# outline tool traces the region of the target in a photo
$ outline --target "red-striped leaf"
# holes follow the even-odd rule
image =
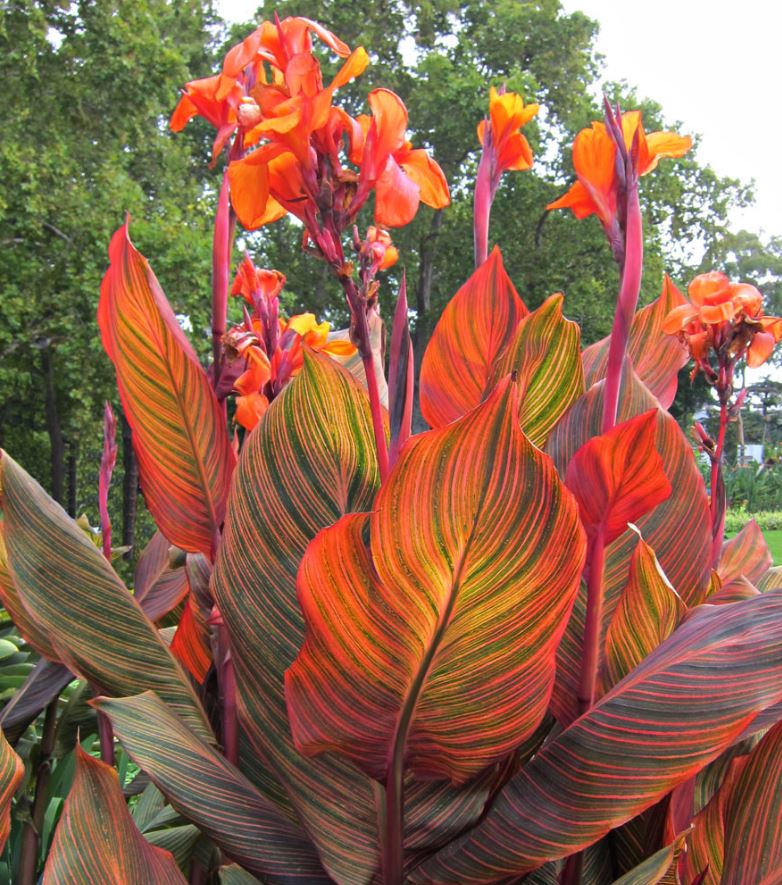
[[[24,776],[24,764],[21,759],[10,746],[2,730],[0,733],[0,851],[3,851],[10,832],[10,811],[12,798]]]
[[[710,564],[711,525],[708,497],[690,445],[675,420],[660,410],[657,416],[656,448],[673,491],[670,496],[653,510],[635,521],[646,542],[655,550],[662,569],[687,606],[696,605],[704,599],[711,577]],[[562,475],[578,449],[601,432],[604,382],[599,382],[577,401],[556,426],[549,438],[547,448]],[[581,665],[585,611],[585,592],[578,595],[558,656],[558,673],[553,702],[557,717],[564,724],[569,724],[578,714],[576,697]],[[631,560],[637,541],[637,535],[629,529],[607,547],[604,577],[604,612],[603,629],[606,629],[628,580]],[[656,405],[656,401],[631,370],[626,370],[620,397],[619,421],[626,421],[647,411]]]
[[[607,629],[605,644],[605,670],[603,676],[604,690],[608,690],[634,669],[674,631],[686,613],[686,607],[676,591],[667,579],[651,547],[640,537],[631,561],[629,579]]]
[[[28,644],[32,646],[39,654],[54,662],[59,662],[59,654],[55,650],[46,631],[42,630],[30,616],[24,606],[10,574],[5,539],[5,529],[1,502],[0,505],[0,601],[10,616],[20,634]],[[4,453],[0,449],[0,479],[2,476],[2,460]],[[2,484],[0,480],[0,503],[2,500]]]
[[[188,598],[186,604],[170,646],[171,652],[176,658],[188,671],[198,683],[202,683],[206,677],[212,662],[212,657],[208,629],[204,621],[196,617],[192,598]]]
[[[359,884],[371,878],[378,863],[376,810],[370,782],[345,762],[335,758],[307,759],[297,752],[292,743],[284,695],[284,672],[293,662],[304,639],[304,623],[296,598],[296,574],[304,551],[317,532],[337,521],[344,513],[369,509],[379,480],[368,399],[356,382],[329,357],[307,352],[303,368],[275,401],[244,443],[227,510],[225,530],[212,581],[216,600],[229,632],[237,682],[240,717],[245,734],[265,763],[270,793],[275,790],[293,804],[320,849],[328,870],[340,881]]]
[[[480,825],[416,871],[414,882],[459,883],[488,883],[531,870],[546,862],[579,851],[648,807],[698,771],[727,748],[751,720],[782,697],[782,591],[773,591],[731,606],[701,607],[657,650],[582,717],[542,749],[523,770],[510,781]]]
[[[625,532],[630,525],[670,496],[672,489],[664,470],[662,460],[655,447],[658,409],[653,409],[618,425],[608,432],[591,439],[580,448],[567,466],[565,482],[578,501],[581,520],[589,537],[602,532],[604,544],[609,544]]]
[[[766,592],[772,589],[782,589],[782,565],[768,569],[757,582],[757,587],[760,592]]]
[[[223,417],[204,371],[180,327],[146,259],[130,243],[127,223],[115,233],[109,249],[110,265],[102,284],[97,318],[104,347],[115,366],[123,410],[130,425],[146,503],[164,536],[172,543],[187,551],[200,552],[211,557],[223,516],[234,457]]]
[[[543,447],[549,434],[559,419],[585,391],[580,352],[580,329],[577,324],[564,318],[562,313],[563,295],[554,293],[539,307],[520,321],[510,342],[497,360],[490,387],[507,374],[516,372],[523,392],[519,414],[520,422],[526,436],[537,446]]]
[[[441,427],[462,416],[481,402],[494,375],[494,362],[512,339],[519,321],[528,313],[505,270],[499,248],[495,247],[488,259],[478,268],[447,305],[436,326],[425,352],[420,371],[419,392],[422,415],[432,428]]]
[[[657,851],[633,869],[615,881],[612,885],[655,885],[666,882],[676,883],[675,872],[675,866],[682,849],[687,834],[682,832],[672,843]]]
[[[134,577],[134,596],[150,619],[156,621],[175,608],[188,593],[187,577],[183,565],[173,567],[170,561],[171,544],[159,531],[154,534],[142,553],[137,564]]]
[[[184,673],[162,641],[155,628],[98,550],[65,512],[4,452],[0,458],[0,503],[4,516],[3,525],[10,576],[26,613],[39,630],[47,634],[61,662],[105,693],[120,695],[151,689],[157,691],[194,730],[208,740],[212,736],[201,706]]]
[[[28,726],[63,690],[75,677],[64,665],[40,658],[21,686],[0,712],[0,726],[10,742],[14,744],[22,735]]]
[[[666,315],[675,307],[688,302],[666,273],[661,294],[652,303],[637,311],[632,324],[628,344],[628,355],[636,373],[664,408],[669,408],[676,396],[678,371],[688,362],[687,348],[675,337],[663,332],[662,325]],[[610,338],[607,337],[586,348],[583,353],[584,371],[588,387],[605,378]]]
[[[148,692],[135,697],[113,699],[101,698],[92,703],[108,716],[118,737],[130,755],[149,776],[175,809],[195,824],[233,859],[271,885],[301,885],[330,881],[323,871],[314,848],[299,826],[286,817],[219,753],[202,741],[186,727],[155,694]]]
[[[308,629],[300,656],[286,674],[286,694],[295,744],[306,754],[337,750],[378,781],[386,779],[390,759],[403,756],[413,773],[430,779],[446,777],[459,784],[508,753],[537,727],[546,711],[555,668],[555,653],[579,580],[585,545],[574,502],[563,488],[550,460],[531,445],[518,427],[516,386],[506,378],[480,407],[447,428],[422,435],[400,460],[378,496],[371,515],[351,515],[319,534],[308,549],[299,572],[299,597]]]
[[[43,885],[71,885],[75,883],[104,883],[108,885],[185,885],[186,881],[171,853],[150,844],[138,830],[129,812],[115,770],[87,753],[76,743],[76,771],[71,789],[66,799],[43,874]]]
[[[751,754],[732,787],[725,809],[725,853],[722,885],[738,885],[742,883],[757,883],[761,885],[772,885],[782,880],[782,839],[780,835],[780,822],[782,818],[782,724],[778,724],[767,733]]]
[[[728,604],[758,595],[761,591],[752,584],[742,574],[736,578],[723,585],[719,590],[708,596],[707,600],[709,604]]]
[[[756,521],[752,518],[737,535],[724,543],[717,568],[724,589],[727,584],[743,576],[746,580],[753,584],[758,581],[772,565],[772,558],[763,534]]]

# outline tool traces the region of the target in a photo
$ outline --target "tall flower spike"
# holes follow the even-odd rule
[[[548,209],[569,208],[579,220],[596,213],[607,234],[615,229],[620,198],[621,181],[618,173],[616,140],[604,122],[594,121],[590,127],[579,131],[573,145],[573,165],[578,179],[563,196],[548,205]],[[662,157],[678,158],[684,156],[692,147],[692,138],[664,130],[646,135],[642,123],[641,112],[636,110],[613,116],[620,129],[625,149],[629,152],[637,139],[637,175],[643,176],[654,170]]]
[[[405,105],[397,95],[388,89],[375,89],[369,95],[368,100],[373,113],[373,117],[361,116],[358,121],[367,132],[361,160],[360,180],[365,192],[374,187],[376,196],[375,223],[384,227],[398,227],[406,225],[415,217],[420,201],[437,210],[450,205],[450,194],[444,174],[438,164],[422,149],[414,149],[406,137],[408,114]]]
[[[519,171],[531,169],[533,162],[533,155],[527,139],[520,131],[538,112],[539,107],[536,103],[525,106],[521,95],[490,88],[489,121],[484,120],[478,125],[477,134],[482,147],[482,154],[476,180],[474,204],[475,267],[480,266],[488,257],[488,231],[491,206],[503,172],[511,170]]]

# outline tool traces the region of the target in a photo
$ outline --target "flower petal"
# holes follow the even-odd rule
[[[578,219],[583,219],[598,211],[596,204],[585,187],[580,181],[576,181],[564,195],[546,206],[547,210],[570,208]]]
[[[450,204],[450,196],[447,182],[440,166],[422,148],[406,152],[403,156],[398,158],[401,166],[406,174],[420,189],[420,199],[427,205],[436,209],[444,208]]]
[[[376,182],[375,223],[385,227],[398,227],[406,225],[415,217],[420,201],[420,190],[419,185],[406,175],[393,157],[389,157],[383,172]]]

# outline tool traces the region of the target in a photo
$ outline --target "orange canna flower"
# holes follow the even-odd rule
[[[573,164],[578,179],[563,196],[548,205],[547,209],[570,208],[579,220],[596,213],[604,226],[610,227],[616,218],[618,182],[616,164],[616,146],[604,123],[595,121],[589,129],[584,129],[577,135],[573,145]],[[662,157],[678,158],[687,153],[693,144],[691,138],[671,132],[657,132],[647,135],[642,126],[641,111],[629,111],[621,115],[622,131],[625,144],[629,152],[637,136],[638,142],[637,172],[641,176],[653,171]]]
[[[230,291],[233,296],[241,295],[248,304],[254,305],[254,296],[259,295],[265,299],[273,298],[279,295],[286,282],[286,276],[279,271],[260,268],[256,268],[249,256],[245,256],[239,266]]]
[[[763,298],[756,286],[745,283],[734,283],[722,272],[711,272],[697,275],[687,288],[691,303],[679,305],[668,314],[663,323],[663,331],[668,334],[679,335],[685,340],[696,363],[706,360],[710,350],[724,349],[734,360],[745,355],[749,366],[756,367],[763,364],[771,355],[775,346],[782,338],[782,318],[764,316],[762,308]]]
[[[533,163],[532,151],[526,137],[519,131],[539,112],[539,106],[535,104],[525,105],[521,96],[513,92],[501,93],[491,86],[490,91],[489,107],[491,144],[494,150],[496,159],[497,175],[507,170],[518,171],[531,169]],[[486,133],[485,121],[481,121],[478,125],[477,131],[479,142],[484,146]]]
[[[390,235],[386,230],[374,226],[370,226],[367,231],[366,241],[374,257],[377,269],[382,270],[386,270],[392,266],[398,261],[399,255],[397,248],[393,244]]]
[[[382,227],[399,227],[407,224],[415,217],[420,201],[437,210],[450,204],[450,194],[444,174],[437,163],[422,149],[413,149],[406,137],[408,118],[407,109],[399,97],[390,90],[381,88],[370,92],[368,100],[373,113],[371,118],[363,115],[357,119],[366,133],[361,159],[361,179],[363,184],[374,188],[376,193],[375,222]]]
[[[213,163],[228,140],[236,130],[239,119],[238,111],[243,98],[243,92],[240,86],[235,83],[222,97],[218,97],[220,86],[220,76],[214,76],[188,82],[170,120],[170,128],[175,132],[181,131],[194,116],[199,116],[206,120],[217,130],[212,149],[212,157]]]

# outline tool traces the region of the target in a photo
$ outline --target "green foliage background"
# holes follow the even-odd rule
[[[6,0],[0,13],[0,67],[5,96],[0,108],[0,389],[0,442],[75,514],[85,511],[97,522],[96,494],[103,399],[118,404],[110,365],[101,347],[94,316],[110,237],[130,211],[133,239],[151,262],[176,312],[188,317],[195,346],[206,357],[210,280],[210,238],[219,169],[207,168],[212,131],[199,119],[175,137],[166,124],[184,82],[214,72],[226,47],[248,33],[253,23],[227,28],[208,0]],[[642,106],[647,130],[675,125],[654,102],[640,100],[626,84],[602,84],[595,40],[598,24],[580,13],[565,14],[558,0],[433,0],[411,3],[400,0],[284,0],[260,5],[257,18],[301,13],[325,23],[352,46],[363,44],[371,53],[371,68],[342,96],[354,113],[363,110],[367,91],[381,84],[395,89],[408,104],[413,144],[432,149],[452,187],[453,205],[440,214],[423,207],[413,224],[395,234],[403,258],[384,280],[381,305],[389,320],[403,269],[407,272],[418,360],[441,309],[472,269],[471,201],[478,146],[474,126],[486,111],[488,86],[503,83],[546,108],[527,130],[537,158],[534,172],[506,174],[493,209],[491,240],[501,244],[509,272],[529,307],[536,307],[551,291],[565,291],[567,315],[581,323],[585,342],[608,333],[617,283],[615,268],[597,221],[578,222],[568,213],[545,213],[545,205],[561,192],[572,175],[569,146],[575,133],[598,116],[600,88],[627,106]],[[761,242],[755,235],[728,231],[729,210],[750,200],[750,189],[699,164],[697,150],[683,161],[663,163],[643,184],[647,260],[642,297],[648,301],[658,293],[664,268],[681,284],[702,267],[721,267],[733,275],[764,283],[778,305],[782,270],[782,239]],[[342,296],[321,265],[300,253],[300,230],[287,220],[238,241],[262,263],[282,270],[288,277],[286,304],[291,311],[312,310],[340,325],[347,319]],[[677,407],[682,418],[693,411],[705,393],[684,383]],[[111,496],[118,523],[122,506],[120,468]]]

